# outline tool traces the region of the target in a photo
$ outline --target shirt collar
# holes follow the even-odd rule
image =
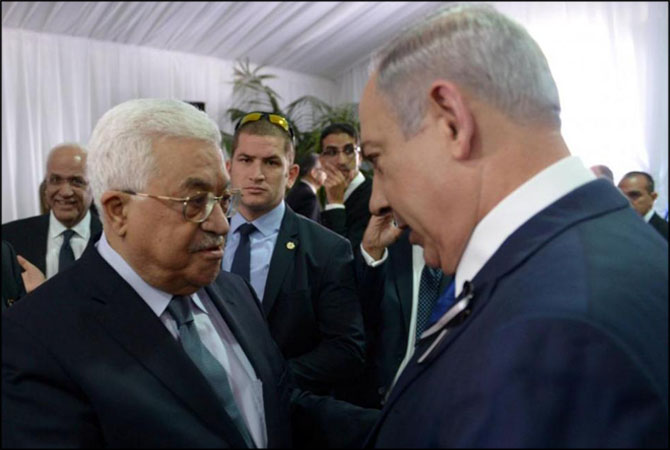
[[[510,235],[523,225],[526,221],[559,199],[575,189],[595,179],[595,175],[585,167],[579,158],[574,155],[560,160],[540,172],[520,186],[496,205],[475,227],[456,270],[456,297],[460,294],[464,282],[473,279],[484,265]]]
[[[264,236],[268,236],[279,231],[285,210],[284,201],[281,201],[277,206],[265,214],[251,222]],[[239,211],[231,220],[231,225],[230,232],[234,233],[243,224],[248,222],[246,220]]]
[[[137,293],[147,304],[158,318],[164,313],[173,296],[172,294],[160,290],[150,285],[142,279],[132,267],[125,261],[121,255],[112,248],[106,238],[104,230],[100,238],[96,245],[97,249],[101,256]],[[206,313],[207,311],[197,295],[191,295],[191,298],[199,309]]]
[[[346,201],[355,189],[359,186],[365,181],[365,177],[363,175],[359,170],[357,174],[354,178],[350,183],[346,189],[344,195],[344,201]]]
[[[91,213],[89,209],[83,218],[76,225],[71,228],[77,235],[87,240],[90,238],[90,229]],[[50,215],[49,232],[50,238],[54,238],[58,236],[68,229],[55,217],[53,210],[51,210]]]
[[[654,214],[654,211],[653,206],[644,216],[644,220],[648,223]]]
[[[317,192],[317,188],[313,184],[308,181],[304,179],[301,179],[300,182],[307,184],[311,189],[314,193],[315,195]]]

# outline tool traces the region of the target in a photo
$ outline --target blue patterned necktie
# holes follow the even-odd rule
[[[436,301],[439,295],[439,287],[443,274],[441,270],[432,268],[426,265],[422,271],[419,288],[416,327],[416,339],[418,340],[420,336],[427,327],[430,316]]]
[[[198,334],[192,313],[189,306],[191,299],[187,296],[174,296],[168,305],[167,309],[177,323],[181,344],[187,354],[200,370],[223,403],[225,409],[249,447],[253,448],[255,445],[250,435],[247,427],[235,401],[225,369],[203,344]]]
[[[63,242],[60,249],[59,255],[59,259],[58,272],[62,271],[71,265],[75,260],[73,250],[70,244],[70,241],[75,232],[70,229],[68,229],[63,232]]]
[[[238,227],[237,231],[240,235],[240,240],[234,256],[230,271],[241,276],[250,282],[250,240],[249,235],[257,229],[252,223],[246,223]]]
[[[431,326],[439,320],[455,302],[455,275],[449,287],[445,291],[438,299],[433,308],[432,313],[429,320],[428,319],[427,328]]]

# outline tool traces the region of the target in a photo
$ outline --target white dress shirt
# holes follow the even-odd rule
[[[250,362],[239,343],[203,287],[190,296],[192,300],[189,304],[199,336],[204,345],[223,367],[226,372],[234,398],[257,448],[267,447],[267,435],[262,388],[262,382],[258,379]],[[148,305],[175,339],[179,338],[177,323],[166,309],[173,295],[155,288],[144,281],[133,269],[109,244],[103,231],[101,238],[95,245],[102,257],[138,294]]]
[[[249,234],[250,250],[250,282],[260,301],[262,302],[270,265],[271,259],[285,212],[285,204],[282,200],[277,206],[267,213],[251,222],[258,229]],[[240,226],[248,221],[238,212],[231,218],[230,229],[227,236],[222,263],[222,269],[229,272],[232,266],[234,256],[240,241],[240,235],[237,231]]]
[[[47,243],[46,264],[46,278],[48,279],[58,273],[59,257],[60,251],[64,238],[63,234],[67,229],[55,216],[52,210],[50,213]],[[75,260],[80,258],[85,249],[90,238],[90,230],[91,212],[89,210],[80,222],[71,228],[74,232],[70,240],[70,245],[74,254]]]

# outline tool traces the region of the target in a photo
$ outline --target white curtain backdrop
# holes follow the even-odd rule
[[[654,208],[665,217],[668,205],[668,3],[662,2],[492,2],[494,6],[526,27],[545,53],[557,84],[562,108],[562,133],[572,153],[580,157],[587,167],[603,163],[614,171],[615,183],[628,171],[641,170],[650,173],[654,179],[659,196]],[[358,101],[368,76],[369,58],[343,72],[338,80],[337,102]]]
[[[225,119],[225,110],[232,106],[232,86],[234,62],[203,56],[31,31],[2,28],[2,223],[39,214],[38,187],[45,174],[46,157],[50,148],[61,142],[76,142],[86,145],[96,122],[108,109],[128,99],[140,97],[156,97],[205,102],[208,115],[217,122],[222,130],[232,132],[232,125]],[[303,95],[314,95],[330,103],[334,100],[335,86],[334,81],[268,66],[262,73],[271,73],[278,77],[267,82],[282,98],[283,105]]]

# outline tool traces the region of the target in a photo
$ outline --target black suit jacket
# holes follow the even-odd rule
[[[287,205],[272,256],[265,288],[262,305],[271,333],[293,371],[299,386],[317,393],[329,393],[333,386],[350,380],[362,371],[364,354],[364,339],[362,318],[355,284],[352,249],[348,241],[314,222],[296,214]]]
[[[16,252],[25,258],[37,267],[42,273],[46,275],[46,256],[50,213],[31,217],[10,222],[2,225],[2,238],[10,242],[14,248]],[[90,228],[91,232],[87,247],[91,245],[95,241],[94,237],[102,231],[102,225],[97,215],[91,212]]]
[[[71,269],[58,274],[2,315],[2,447],[243,447],[244,442],[204,377],[152,310],[101,256],[94,247],[90,247]],[[263,386],[263,396],[269,448],[291,446],[291,417],[313,421],[302,426],[332,424],[336,427],[357,427],[345,413],[369,423],[358,430],[359,438],[374,417],[364,411],[362,416],[345,404],[313,396],[292,388],[290,373],[266,326],[256,298],[246,283],[237,275],[222,273],[206,290],[246,354]],[[341,431],[334,429],[332,445],[352,444],[340,441]]]
[[[317,196],[312,190],[310,186],[299,180],[288,193],[285,199],[287,203],[295,213],[300,214],[319,223],[321,210]]]
[[[2,249],[1,253],[2,257],[2,309],[4,311],[8,307],[13,305],[15,301],[23,297],[26,293],[23,281],[21,274],[22,270],[16,258],[16,254],[12,246],[6,241],[2,239]]]
[[[471,281],[471,296],[461,295],[453,309],[467,302],[466,310],[445,328],[420,341],[410,364],[405,368],[382,411],[382,416],[369,440],[368,446],[412,448],[553,447],[601,448],[608,447],[668,447],[668,244],[644,223],[616,188],[608,180],[598,179],[574,190],[535,215],[509,236]]]
[[[345,209],[339,208],[321,211],[321,223],[328,228],[345,237],[349,240],[353,249],[356,250],[360,244],[365,230],[369,221],[370,217],[369,203],[372,191],[372,181],[366,178],[364,182],[356,188],[345,202]]]
[[[388,257],[385,262],[375,267],[370,267],[365,261],[359,251],[355,253],[355,262],[366,335],[366,366],[365,373],[361,380],[356,397],[351,399],[352,402],[368,407],[380,407],[387,391],[391,386],[399,367],[406,355],[412,316],[413,274],[413,257],[412,246],[409,240],[409,231],[405,231],[394,244],[388,247]],[[440,292],[444,291],[454,278],[450,275],[444,275],[440,284]]]
[[[664,237],[667,242],[668,240],[669,230],[669,226],[667,222],[657,214],[655,212],[650,219],[649,224],[655,229]]]

